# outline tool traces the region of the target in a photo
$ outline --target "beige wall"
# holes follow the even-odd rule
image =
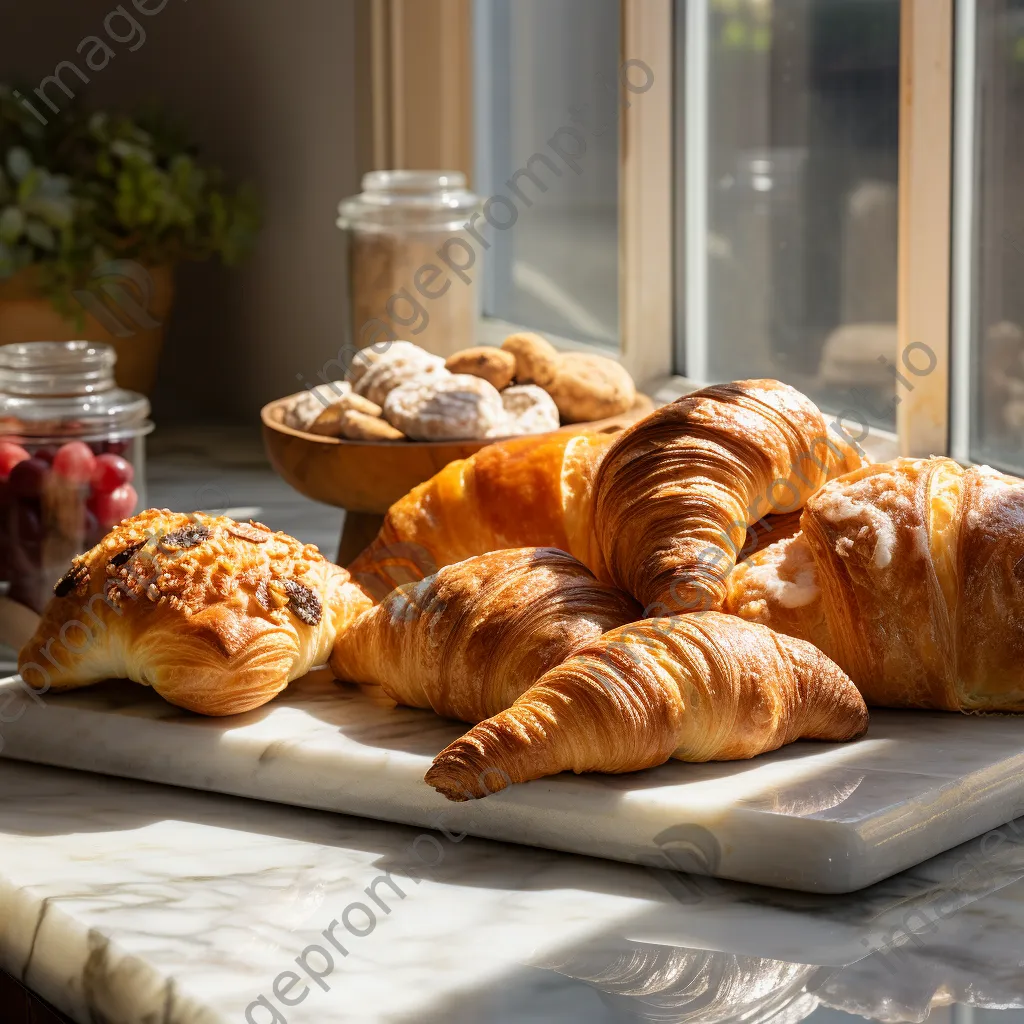
[[[312,377],[341,344],[346,304],[343,285],[343,238],[334,225],[337,201],[357,189],[353,55],[354,0],[171,0],[151,18],[134,13],[148,36],[135,52],[112,42],[116,57],[101,71],[93,72],[91,88],[97,102],[130,109],[153,99],[177,115],[200,142],[203,152],[233,174],[253,179],[264,198],[265,224],[256,253],[242,270],[226,272],[214,265],[185,266],[180,275],[180,291],[156,396],[156,415],[165,421],[188,418],[251,419],[263,401],[297,389],[296,372]],[[118,5],[112,0],[0,0],[0,79],[18,78],[34,86],[62,60],[75,60],[78,43],[89,34],[104,35],[103,20]],[[160,0],[138,0],[153,10]],[[114,32],[129,34],[117,21]]]

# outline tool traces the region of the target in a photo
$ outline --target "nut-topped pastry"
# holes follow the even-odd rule
[[[227,517],[152,509],[123,521],[91,550],[77,557],[59,582],[34,636],[21,651],[18,668],[27,683],[38,690],[70,690],[110,678],[127,678],[152,687],[173,704],[208,715],[229,715],[258,707],[315,666],[325,663],[338,632],[372,603],[345,570],[327,561],[316,548],[255,522],[239,523]]]

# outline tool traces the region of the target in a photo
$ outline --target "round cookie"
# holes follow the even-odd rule
[[[404,383],[393,389],[384,404],[384,418],[409,437],[417,440],[472,439],[494,436],[494,431],[504,432],[507,421],[500,393],[483,378],[462,374],[437,374]]]
[[[560,423],[558,410],[553,400],[544,389],[536,385],[515,385],[501,392],[502,403],[509,421],[507,428],[509,435],[545,433],[557,429]]]
[[[284,410],[283,422],[285,426],[298,430],[306,431],[325,409],[351,392],[351,386],[345,381],[336,381],[309,389],[298,394]]]
[[[348,409],[341,413],[339,424],[340,436],[350,440],[391,441],[404,440],[406,436],[382,418],[372,416],[353,409]]]
[[[350,392],[321,412],[314,422],[307,428],[310,433],[325,436],[342,436],[342,420],[347,412],[358,412],[365,416],[376,418],[380,418],[382,413],[381,407],[359,395]]]
[[[500,391],[512,383],[516,370],[516,358],[511,352],[490,346],[478,346],[465,349],[455,353],[448,358],[445,365],[450,372],[456,374],[468,374],[482,378]]]
[[[439,374],[447,375],[443,359],[414,347],[413,352],[400,351],[393,354],[389,353],[375,362],[360,378],[355,387],[356,392],[377,405],[382,406],[391,390],[403,383],[420,378]]]
[[[385,340],[361,349],[355,353],[346,371],[345,380],[355,387],[370,368],[382,360],[399,356],[412,356],[416,353],[426,352],[422,348],[408,341],[393,340]]]
[[[633,405],[636,395],[634,382],[626,369],[612,359],[589,353],[572,352],[560,354],[555,375],[544,387],[557,406],[562,422],[573,423],[599,419],[625,412]]]
[[[501,348],[514,356],[516,361],[515,379],[518,384],[537,384],[544,387],[554,378],[560,356],[559,352],[540,335],[532,332],[522,332],[508,336],[503,342]]]

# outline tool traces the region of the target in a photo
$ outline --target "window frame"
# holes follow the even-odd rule
[[[926,340],[936,362],[926,375],[904,372],[894,380],[896,434],[871,429],[868,445],[878,457],[950,454],[967,462],[969,438],[974,174],[974,30],[977,0],[901,0],[897,325],[899,362],[915,366],[913,349]],[[696,350],[706,326],[706,302],[701,303],[699,262],[703,248],[700,174],[676,175],[676,112],[681,105],[685,146],[698,146],[708,130],[700,84],[707,74],[707,55],[700,61],[700,26],[706,29],[709,0],[687,0],[685,37],[680,47],[685,89],[677,90],[674,64],[677,42],[673,0],[620,0],[621,57],[644,59],[661,85],[640,96],[623,95],[620,122],[619,237],[620,359],[642,387],[663,400],[703,385],[705,361]],[[363,0],[361,52],[369,55],[360,79],[372,87],[361,118],[363,166],[454,167],[473,179],[473,109],[469,98],[473,56],[472,0]],[[674,233],[682,223],[687,233],[681,289],[675,288]],[[516,325],[484,317],[480,340],[495,341]],[[685,303],[682,337],[677,338],[676,303]],[[417,52],[415,88],[410,85],[407,57]],[[554,339],[555,343],[608,352],[573,339]],[[678,196],[673,184],[684,177]]]

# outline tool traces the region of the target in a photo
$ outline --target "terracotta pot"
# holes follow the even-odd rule
[[[126,273],[104,277],[102,292],[84,297],[84,323],[81,327],[74,319],[65,318],[37,289],[35,268],[28,268],[0,284],[0,346],[17,342],[84,340],[111,344],[117,352],[116,381],[122,387],[148,395],[154,385],[159,357],[174,296],[174,268],[167,266],[150,268],[144,272],[135,264],[125,263]]]

